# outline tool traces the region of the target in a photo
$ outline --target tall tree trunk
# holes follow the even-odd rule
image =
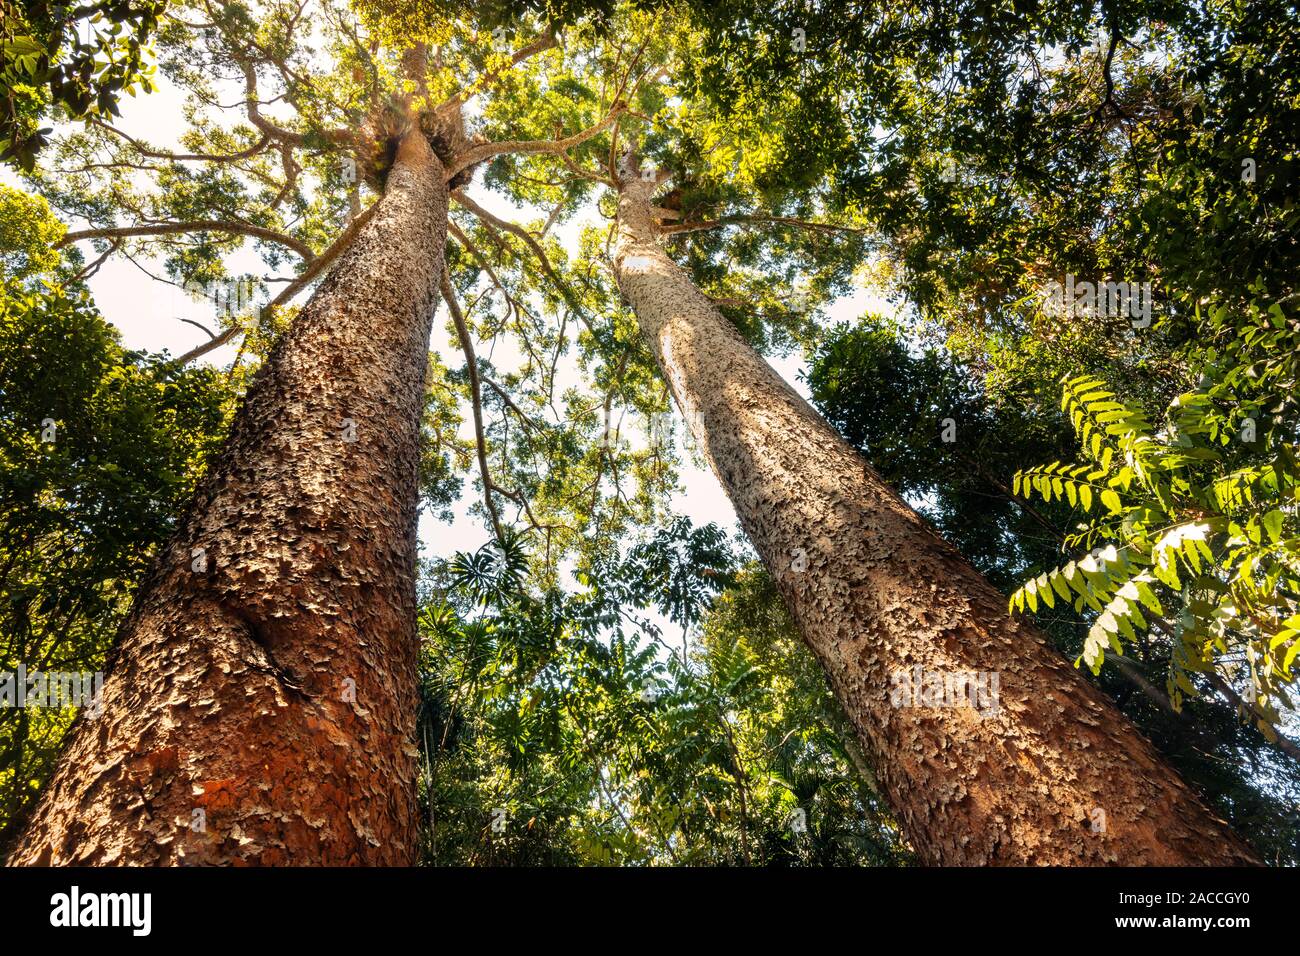
[[[418,446],[431,325],[444,255],[448,197],[443,166],[418,130],[403,136],[378,210],[292,325],[253,383],[221,455],[135,601],[104,686],[103,714],[80,719],[61,763],[10,860],[17,864],[411,864],[417,843],[415,578]]]
[[[1007,615],[1006,599],[941,538],[773,371],[659,246],[649,184],[629,164],[622,171],[614,271],[686,420],[736,509],[740,523],[773,577],[804,639],[817,656],[874,765],[879,783],[920,859],[935,864],[1247,864],[1259,862],[1249,848],[1209,810],[1105,696],[1056,653],[1036,629]],[[998,675],[997,710],[942,704],[923,689],[962,674]],[[924,694],[913,699],[908,687],[919,673]]]

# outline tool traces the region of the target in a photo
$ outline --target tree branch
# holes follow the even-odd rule
[[[304,271],[297,276],[265,307],[269,310],[281,308],[293,299],[303,287],[312,281],[348,247],[363,227],[374,215],[378,207],[378,200],[354,218],[336,240],[324,251],[313,259]],[[237,325],[232,325],[210,341],[197,346],[176,359],[176,365],[182,366],[232,340],[242,329]]]
[[[557,46],[557,39],[553,30],[549,29],[539,35],[534,41],[515,52],[508,63],[500,68],[486,72],[467,87],[454,95],[443,106],[453,103],[463,103],[471,97],[484,90],[489,89],[505,74],[511,71],[521,63],[540,53]]]
[[[468,251],[478,264],[487,274],[496,288],[500,291],[508,307],[517,308],[516,302],[500,280],[493,268],[476,245],[459,227],[455,222],[448,219],[448,230],[459,243]]]
[[[485,435],[483,425],[481,390],[476,357],[471,338],[451,283],[449,270],[444,262],[441,283],[442,293],[456,328],[462,350],[465,355],[470,386],[476,442],[476,452],[483,485],[484,501],[497,538],[504,545],[505,539],[497,510],[492,497],[493,486],[487,462]]]
[[[173,361],[176,366],[181,367],[198,358],[224,345],[232,340],[243,330],[237,325],[231,325],[216,336],[183,354]]]
[[[96,258],[93,262],[86,266],[73,277],[72,282],[85,281],[97,273],[99,269],[103,264],[113,253],[117,251],[121,244],[121,239],[116,237],[102,255]]]
[[[244,105],[250,122],[265,135],[288,145],[301,148],[308,145],[308,138],[305,134],[283,128],[262,115],[260,111],[260,101],[258,96],[255,66],[248,59],[236,58],[245,76],[245,98]],[[322,130],[319,135],[326,141],[345,144],[354,142],[355,136],[350,130],[344,129]]]
[[[823,232],[864,234],[868,231],[864,228],[839,225],[799,219],[794,217],[755,215],[735,215],[722,217],[715,220],[676,223],[661,227],[661,235],[673,235],[708,230],[733,225],[783,225]]]
[[[523,425],[530,430],[535,430],[540,427],[528,417],[517,405],[505,390],[492,379],[485,375],[480,375],[480,379],[497,393],[505,406],[515,413]]]
[[[518,225],[495,216],[464,195],[463,191],[457,190],[451,193],[452,198],[482,220],[506,231],[518,237],[528,246],[539,261],[543,270],[547,276],[557,287],[563,296],[573,308],[578,309],[572,294],[565,283],[554,269],[540,243],[529,233]]]
[[[459,157],[447,171],[448,180],[466,168],[501,154],[509,153],[561,155],[569,149],[586,142],[614,124],[626,109],[625,105],[619,101],[599,123],[569,137],[552,140],[513,140],[485,143],[469,149]]]
[[[148,147],[123,131],[92,117],[89,123],[126,140],[141,156],[172,161],[200,161],[221,163],[232,162],[251,157],[263,151],[270,142],[270,136],[264,133],[259,141],[243,150],[226,154],[181,154],[155,150]]]
[[[306,243],[268,228],[232,220],[196,220],[196,221],[81,230],[68,232],[58,244],[60,247],[83,239],[116,238],[171,235],[195,232],[222,232],[253,237],[284,246],[290,249],[309,262],[316,256]]]

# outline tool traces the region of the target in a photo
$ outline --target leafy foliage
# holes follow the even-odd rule
[[[4,0],[0,5],[0,80],[7,94],[0,101],[0,161],[9,161],[29,172],[33,170],[37,153],[47,145],[52,128],[39,125],[53,107],[74,118],[119,116],[118,99],[122,93],[150,92],[152,67],[147,60],[149,40],[166,5],[166,0],[96,0],[78,4]]]
[[[1045,514],[1010,494],[1009,477],[1021,462],[1069,453],[1068,427],[1047,396],[1048,383],[1035,374],[1009,372],[1001,395],[990,393],[977,375],[948,349],[920,330],[905,331],[899,323],[870,317],[861,323],[836,327],[812,354],[807,379],[813,401],[833,425],[853,445],[982,572],[1001,587],[1020,581],[1028,567],[1055,554],[1063,524],[1057,515]]]
[[[221,442],[232,397],[223,377],[210,368],[179,370],[164,359],[123,351],[114,331],[94,309],[85,290],[45,284],[33,292],[6,278],[0,306],[0,596],[0,671],[98,671],[154,551],[174,529],[174,517],[189,497],[209,455]],[[5,707],[0,712],[0,842],[7,842],[51,771],[72,711]]]
[[[734,578],[731,552],[717,527],[694,528],[679,518],[587,577],[577,593],[533,592],[526,585],[527,556],[513,538],[455,558],[433,571],[420,625],[424,636],[421,729],[425,766],[422,785],[427,810],[425,862],[513,864],[805,864],[892,862],[907,858],[893,825],[846,752],[845,722],[765,575],[751,569]],[[646,610],[681,624],[699,621],[701,640],[694,648],[673,649]]]
[[[20,280],[53,272],[63,263],[56,247],[66,230],[51,214],[47,203],[40,196],[33,196],[7,186],[0,185],[0,279]]]
[[[926,314],[956,327],[1018,329],[1030,322],[1043,284],[1053,276],[1160,278],[1157,296],[1170,308],[1173,292],[1241,305],[1246,283],[1261,275],[1276,298],[1294,290],[1299,213],[1294,202],[1300,29],[1287,2],[1101,4],[1059,0],[1028,5],[984,2],[825,4],[709,0],[691,5],[707,37],[686,67],[682,85],[747,142],[761,141],[770,160],[751,174],[764,182],[795,176],[805,183],[829,179],[835,206],[865,219],[886,239],[882,252],[911,300]],[[1120,323],[1110,322],[1104,335],[1087,335],[1077,353],[1100,347],[1121,359]],[[1054,327],[1050,333],[1069,343],[1075,329]]]
[[[1195,350],[1196,388],[1175,398],[1167,414],[1167,428],[1157,434],[1141,410],[1118,400],[1102,381],[1087,375],[1066,382],[1063,401],[1089,460],[1074,467],[1057,462],[1019,472],[1014,488],[1047,500],[1067,498],[1085,521],[1065,544],[1093,549],[1090,554],[1027,582],[1011,599],[1017,608],[1054,605],[1057,598],[1097,611],[1081,658],[1097,672],[1108,648],[1123,654],[1122,639],[1133,642],[1154,623],[1171,621],[1175,652],[1170,661],[1169,694],[1177,706],[1183,695],[1198,693],[1188,675],[1223,668],[1231,679],[1243,675],[1260,729],[1271,736],[1300,645],[1300,539],[1297,535],[1296,382],[1300,327],[1278,304],[1266,309],[1254,304],[1236,314],[1226,306],[1213,307],[1206,320],[1207,345]]]

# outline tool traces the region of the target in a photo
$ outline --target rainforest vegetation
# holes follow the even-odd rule
[[[0,2],[0,847],[10,864],[818,866],[1300,864],[1300,298],[1300,15],[1280,0],[844,0],[92,0]]]

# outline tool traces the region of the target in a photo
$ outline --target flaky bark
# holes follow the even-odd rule
[[[1007,615],[1006,600],[923,521],[760,357],[658,245],[649,184],[625,168],[620,196],[614,273],[698,443],[730,497],[745,531],[775,580],[801,634],[824,667],[908,839],[922,860],[935,864],[1250,864],[1258,860],[1223,821],[1214,816],[1107,698],[1056,653],[1036,629]],[[997,708],[894,705],[894,681],[920,667],[922,675],[998,674]]]
[[[415,578],[418,441],[431,325],[443,260],[448,202],[444,167],[419,132],[404,136],[378,209],[277,346],[246,397],[226,447],[135,602],[105,684],[102,717],[80,719],[67,751],[10,861],[19,864],[410,864],[416,847],[415,760],[416,669]]]

